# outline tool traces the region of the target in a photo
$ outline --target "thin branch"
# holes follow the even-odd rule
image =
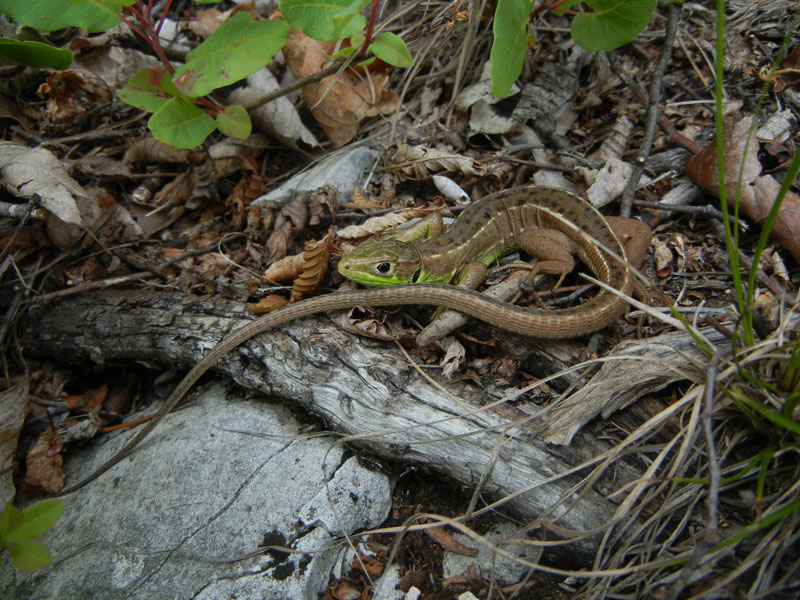
[[[627,184],[621,198],[620,216],[626,217],[630,216],[633,197],[651,150],[656,130],[659,112],[658,105],[661,97],[663,76],[672,53],[680,14],[680,7],[674,3],[669,3],[667,14],[667,21],[663,43],[659,60],[652,74],[649,95],[648,110],[645,131],[641,146],[635,157],[634,171]]]

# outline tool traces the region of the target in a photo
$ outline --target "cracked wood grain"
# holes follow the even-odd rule
[[[609,448],[585,430],[575,435],[571,446],[556,446],[542,441],[539,428],[524,411],[509,403],[473,416],[458,416],[464,412],[450,398],[421,378],[392,345],[344,333],[323,316],[296,321],[251,340],[222,359],[215,368],[244,387],[277,397],[324,420],[330,429],[357,438],[353,443],[381,456],[435,470],[471,488],[483,479],[482,497],[490,500],[513,495],[506,507],[528,520],[556,521],[561,528],[580,531],[606,524],[617,506],[603,497],[614,487],[639,475],[631,464],[621,463],[614,482],[601,480],[580,499],[572,489],[577,477],[553,478]],[[77,364],[106,364],[136,361],[150,366],[188,368],[232,329],[251,319],[239,303],[174,294],[126,291],[102,291],[34,307],[20,320],[19,330],[26,354]],[[499,392],[481,390],[462,382],[445,386],[475,409],[499,398]],[[570,510],[559,502],[568,496]]]

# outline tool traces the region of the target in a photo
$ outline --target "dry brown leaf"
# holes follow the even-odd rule
[[[337,232],[337,237],[341,239],[350,240],[356,240],[367,237],[371,235],[379,233],[387,229],[406,223],[409,219],[395,213],[389,213],[387,214],[373,217],[360,224],[348,226],[342,229]]]
[[[478,550],[466,546],[454,539],[450,533],[440,526],[422,530],[425,533],[446,550],[467,556],[478,556]]]
[[[773,88],[775,92],[782,92],[785,88],[800,84],[800,43],[794,46],[781,62],[780,66],[773,80]]]
[[[778,280],[786,286],[792,278],[782,258],[778,252],[771,248],[766,251],[764,257],[762,258],[762,262],[769,266],[774,278]]]
[[[408,571],[402,578],[400,582],[396,587],[406,593],[413,587],[422,588],[430,573],[425,569],[419,569],[417,570]]]
[[[89,178],[114,178],[127,179],[132,175],[129,167],[121,162],[107,157],[95,156],[85,156],[74,161],[71,166],[74,175],[79,173]]]
[[[331,244],[333,237],[332,230],[329,230],[327,237],[320,241],[310,241],[306,243],[303,255],[303,262],[299,276],[294,282],[290,297],[290,302],[296,302],[310,295],[316,290],[327,273],[330,257]]]
[[[376,197],[369,198],[357,187],[355,187],[350,202],[340,205],[341,207],[356,210],[361,210],[367,212],[378,210],[383,207]]]
[[[161,210],[154,211],[133,205],[129,206],[130,211],[141,230],[141,235],[142,239],[146,239],[158,232],[168,227],[182,216],[186,212],[186,208],[182,204]]]
[[[12,481],[12,473],[16,465],[16,459],[19,437],[29,409],[30,401],[29,387],[31,375],[27,373],[17,378],[15,383],[0,393],[0,470],[4,475],[4,479]]]
[[[443,343],[446,347],[446,352],[440,363],[442,367],[442,374],[447,380],[451,379],[461,366],[465,359],[466,351],[464,347],[459,341],[454,338],[449,338]]]
[[[52,426],[48,426],[45,430],[41,432],[35,444],[29,451],[26,457],[26,469],[25,482],[26,486],[51,494],[58,492],[64,487],[66,477],[62,469],[63,458],[61,454],[62,444]]]
[[[657,238],[654,238],[652,244],[654,249],[653,253],[655,270],[658,277],[666,277],[671,273],[674,259],[671,249],[666,243]]]
[[[271,264],[264,273],[264,277],[270,281],[277,282],[291,280],[297,278],[303,264],[304,256],[303,253],[285,257]]]
[[[258,303],[248,303],[247,306],[248,310],[253,314],[265,314],[288,304],[288,300],[284,297],[276,294],[272,294],[261,299]]]
[[[363,310],[357,307],[344,312],[339,312],[330,317],[342,330],[361,336],[386,341],[392,341],[413,338],[415,333],[405,330],[401,335],[395,335],[390,327],[389,327],[382,321],[372,316],[366,316]],[[366,313],[368,315],[372,313]]]
[[[32,132],[33,130],[31,122],[25,114],[20,106],[12,100],[4,96],[0,95],[0,118],[9,118],[14,120],[22,126],[27,132]]]
[[[431,172],[443,171],[475,175],[479,174],[475,167],[472,159],[458,154],[453,151],[427,147],[422,145],[412,146],[402,143],[398,143],[396,152],[391,159],[392,164],[408,175],[414,176],[419,179],[429,179]]]
[[[244,174],[232,191],[224,201],[224,219],[231,229],[235,231],[240,231],[245,224],[247,215],[244,197],[249,185],[251,178],[249,174]]]
[[[754,133],[754,119],[746,118],[724,128],[724,144],[726,195],[729,200],[735,199],[741,168],[742,199],[749,203],[753,200],[752,183],[762,170],[758,157],[758,143]],[[689,160],[684,170],[685,174],[693,181],[719,198],[719,179],[716,156],[716,144],[713,139],[704,149]]]
[[[800,261],[800,196],[789,190],[785,196],[772,230],[771,235],[796,261]],[[773,205],[781,186],[779,182],[769,175],[764,175],[757,178],[754,183],[755,201],[751,207],[744,207],[745,213],[761,225],[766,218]]]
[[[327,184],[316,189],[312,193],[308,201],[309,219],[309,225],[318,225],[320,222],[326,206],[330,214],[334,214],[337,206],[336,200],[337,196],[337,191],[334,186]]]
[[[78,265],[68,268],[63,271],[63,277],[65,285],[69,286],[73,286],[83,282],[99,280],[107,276],[108,274],[103,262],[99,261],[97,256],[92,256]]]
[[[201,164],[205,159],[205,153],[200,151],[183,149],[177,149],[152,137],[148,137],[134,143],[126,152],[123,158],[123,163],[127,165],[137,162],[169,163],[192,164]]]
[[[328,76],[319,82],[306,85],[303,89],[304,96],[315,118],[322,126],[334,146],[339,147],[347,143],[355,137],[359,124],[363,119],[380,114],[392,114],[397,108],[399,99],[396,93],[383,90],[388,82],[388,65],[376,59],[367,69],[353,68],[342,73]],[[312,75],[322,70],[328,63],[328,56],[334,51],[336,42],[322,42],[310,39],[299,31],[292,30],[283,51],[287,64],[297,79]]]
[[[110,88],[99,76],[88,70],[79,68],[74,68],[61,71],[53,71],[48,76],[47,82],[41,85],[37,91],[38,95],[43,98],[47,97],[47,111],[52,121],[57,122],[69,120],[86,113],[90,110],[96,110],[98,105],[109,103],[113,97]]]
[[[204,40],[208,38],[222,23],[225,19],[225,14],[215,8],[196,11],[191,19],[186,22],[186,28],[194,35]]]
[[[263,177],[258,173],[245,170],[236,186],[224,202],[224,216],[225,220],[233,230],[242,230],[248,221],[248,212],[251,202],[263,194]]]
[[[360,557],[354,557],[353,560],[352,568],[363,572],[366,571],[367,575],[372,578],[378,577],[383,572],[384,564],[376,558],[368,556],[360,555]]]
[[[414,219],[423,217],[433,213],[441,211],[444,206],[444,202],[435,202],[427,203],[420,207],[414,207],[403,209],[390,213],[366,219],[362,224],[349,226],[338,231],[336,236],[340,239],[351,240],[360,239],[406,223]]]
[[[266,232],[272,230],[275,218],[277,212],[275,208],[271,207],[255,206],[252,205],[247,208],[247,230],[255,232]]]
[[[289,239],[304,229],[308,218],[308,194],[299,194],[294,200],[282,207],[276,218],[272,233],[266,242],[267,258],[267,263],[271,263],[286,256]]]
[[[67,404],[70,408],[75,409],[90,410],[99,406],[104,402],[108,392],[108,386],[105,383],[97,388],[90,390],[83,394],[77,395],[70,395],[67,400]]]
[[[762,168],[758,158],[758,141],[753,134],[754,119],[748,118],[740,121],[731,127],[725,127],[724,149],[726,192],[726,198],[730,204],[735,202],[739,181],[740,168],[742,174],[741,179],[740,210],[761,226],[773,205],[780,185],[769,175],[760,176]],[[800,259],[800,197],[790,192],[785,198],[771,234],[796,260]],[[690,159],[683,172],[693,181],[718,198],[720,189],[716,161],[716,142],[712,140],[702,151]]]
[[[358,600],[361,596],[359,589],[348,582],[342,579],[335,581],[330,590],[331,596],[337,600]]]
[[[192,169],[183,173],[167,184],[152,198],[151,205],[159,208],[182,205],[191,197],[196,185],[196,170]]]

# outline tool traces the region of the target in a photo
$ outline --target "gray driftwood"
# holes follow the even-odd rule
[[[506,403],[470,416],[448,396],[422,378],[392,343],[376,341],[342,332],[324,315],[287,324],[243,345],[216,365],[216,370],[233,378],[238,384],[283,399],[323,419],[331,430],[358,437],[353,443],[386,458],[419,465],[447,475],[472,488],[481,485],[481,499],[487,501],[513,496],[506,506],[529,521],[540,524],[552,522],[567,530],[586,531],[608,523],[616,507],[604,494],[639,475],[636,465],[623,463],[614,470],[615,483],[602,479],[579,497],[572,488],[578,477],[554,477],[604,452],[609,446],[586,428],[576,433],[574,425],[569,427],[570,446],[547,443],[542,439],[563,437],[548,431],[547,421],[530,417],[540,411],[523,400],[521,407]],[[160,368],[168,365],[187,369],[228,332],[251,319],[239,303],[174,294],[124,291],[93,293],[32,308],[20,321],[19,332],[25,354],[72,363],[112,364],[133,361]],[[479,408],[500,398],[500,392],[482,390],[464,382],[443,384],[470,408]],[[559,353],[571,347],[514,338],[518,358],[535,348],[548,348]],[[587,419],[600,412],[614,392],[608,391],[586,410]],[[564,416],[561,412],[544,411],[543,416]],[[625,390],[633,388],[627,380]]]

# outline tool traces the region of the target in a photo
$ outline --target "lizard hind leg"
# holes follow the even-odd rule
[[[575,267],[574,250],[575,243],[562,232],[557,230],[544,228],[539,228],[527,231],[520,235],[520,248],[526,252],[531,257],[532,269],[525,282],[531,285],[537,275],[542,274],[558,275],[559,277],[553,289],[558,289],[567,274],[573,271]]]

